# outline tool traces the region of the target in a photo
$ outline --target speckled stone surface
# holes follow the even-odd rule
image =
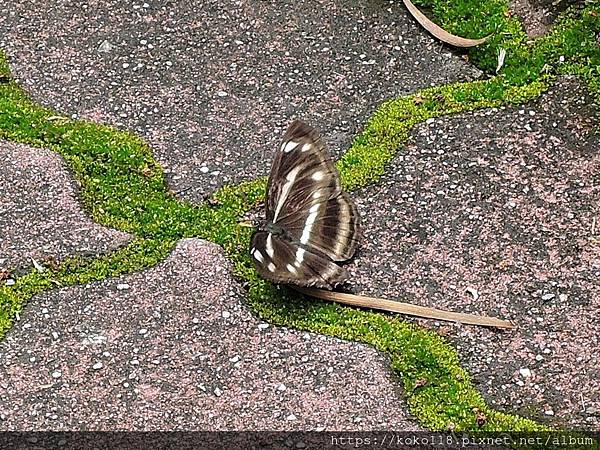
[[[423,321],[453,342],[484,396],[496,407],[554,424],[600,429],[600,391],[597,349],[600,343],[598,138],[590,133],[595,114],[579,85],[564,80],[553,92],[527,107],[475,112],[437,120],[417,127],[411,144],[392,165],[381,183],[355,194],[365,221],[365,240],[351,269],[358,291],[452,310],[493,314],[514,320],[519,329],[509,333]],[[292,117],[301,117],[320,128],[335,156],[342,153],[380,101],[433,85],[476,78],[481,74],[425,34],[398,4],[341,0],[167,2],[17,0],[0,3],[0,47],[6,50],[18,81],[41,103],[64,113],[129,128],[148,140],[178,196],[195,202],[222,184],[267,174],[275,146]],[[259,324],[240,303],[240,295],[217,248],[186,239],[167,261],[143,273],[45,294],[32,300],[0,347],[0,428],[39,429],[415,429],[385,359],[372,350],[356,344]],[[58,186],[70,189],[68,209],[62,200],[43,207],[18,227],[0,214],[0,233],[11,232],[3,264],[18,265],[47,244],[54,256],[103,251],[126,237],[89,223],[66,221],[77,208],[68,176],[54,155],[36,149],[31,158],[57,170],[27,169],[33,177],[14,180],[14,164],[0,167],[1,185],[11,203],[35,204]],[[531,17],[539,35],[555,16],[548,0],[517,1]],[[47,243],[47,224],[58,224],[62,247]],[[6,144],[0,151],[26,152],[32,149]],[[30,234],[38,220],[41,233]]]
[[[126,243],[131,238],[127,234],[95,224],[83,210],[76,198],[76,188],[64,162],[56,153],[45,149],[33,148],[23,145],[0,141],[0,269],[13,269],[32,266],[31,258],[35,258],[40,264],[51,257],[56,263],[67,256],[81,255],[89,256],[108,251]]]
[[[419,322],[440,332],[456,345],[463,363],[491,405],[551,423],[600,430],[600,291],[600,137],[592,131],[596,114],[582,86],[572,80],[563,80],[538,100],[525,106],[473,112],[438,119],[416,127],[409,145],[395,160],[380,183],[356,194],[363,220],[365,234],[359,256],[348,267],[355,277],[355,287],[361,293],[401,299],[412,303],[464,312],[493,315],[512,320],[519,328],[510,332],[498,332],[483,328]]]
[[[339,0],[301,0],[172,2],[107,0],[101,2],[64,0],[14,0],[0,5],[0,46],[8,53],[16,79],[39,101],[68,114],[118,125],[137,132],[149,141],[158,160],[164,165],[172,189],[188,200],[199,201],[219,185],[268,174],[271,156],[288,124],[297,116],[320,127],[336,155],[346,150],[359,129],[380,102],[427,86],[474,79],[481,73],[439,44],[419,27],[400,4]]]
[[[586,0],[509,0],[509,7],[510,11],[519,17],[526,33],[531,37],[538,37],[545,34],[550,30],[553,23],[564,10],[571,6],[584,4]]]
[[[194,239],[182,240],[164,262],[142,273],[47,293],[30,301],[15,325],[0,344],[0,429],[73,430],[327,430],[418,429],[408,418],[399,385],[391,376],[386,359],[369,347],[309,333],[268,326],[252,316],[242,303],[238,286],[231,278],[230,267],[217,246]]]

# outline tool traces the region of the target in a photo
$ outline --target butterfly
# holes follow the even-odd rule
[[[266,220],[261,221],[251,238],[250,253],[259,274],[271,282],[330,289],[347,279],[347,271],[335,263],[351,259],[357,247],[360,234],[360,218],[356,206],[350,197],[342,190],[338,173],[319,135],[313,128],[296,119],[284,134],[283,141],[274,157],[268,182],[266,204]]]

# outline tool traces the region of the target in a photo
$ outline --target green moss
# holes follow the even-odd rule
[[[414,95],[388,101],[381,105],[368,122],[363,133],[356,137],[351,148],[338,163],[343,183],[345,189],[354,190],[376,181],[384,173],[386,164],[391,160],[401,145],[408,137],[414,125],[430,118],[452,113],[513,103],[518,104],[537,97],[546,89],[546,83],[537,82],[521,87],[506,85],[500,78],[487,81],[454,84],[426,89]]]
[[[547,81],[552,75],[563,74],[582,75],[597,96],[597,90],[600,62],[600,46],[597,41],[600,28],[600,6],[597,1],[589,2],[584,6],[575,6],[565,11],[555,23],[550,33],[535,40],[528,38],[516,16],[510,13],[507,2],[503,0],[488,0],[483,2],[476,0],[422,0],[415,3],[430,8],[437,23],[449,31],[460,36],[475,38],[492,35],[486,44],[472,49],[468,52],[469,58],[490,75],[495,73],[500,49],[506,50],[506,58],[499,74],[512,86],[521,86],[538,81]]]
[[[62,263],[59,268],[46,267],[43,272],[33,271],[16,279],[15,285],[0,287],[0,337],[6,332],[12,323],[13,318],[20,312],[25,302],[33,296],[49,290],[72,285],[88,283],[139,271],[145,268],[156,264],[165,258],[174,245],[174,241],[160,240],[134,239],[131,243],[118,251],[114,252],[92,259],[71,258]]]
[[[251,230],[238,225],[239,219],[265,196],[265,179],[224,187],[215,193],[210,204],[194,205],[176,200],[166,188],[162,170],[145,142],[133,134],[107,126],[57,117],[55,112],[33,103],[11,78],[6,58],[0,54],[0,138],[51,149],[65,157],[79,185],[83,204],[98,223],[135,234],[136,239],[125,248],[93,259],[70,259],[55,270],[35,271],[16,279],[16,285],[0,287],[0,333],[4,333],[26,301],[34,295],[59,287],[92,282],[142,270],[163,260],[178,238],[195,236],[220,244],[233,263],[235,274],[249,288],[248,300],[256,315],[272,323],[368,343],[389,356],[392,369],[401,377],[411,412],[423,426],[436,430],[540,430],[545,428],[530,420],[497,412],[488,407],[462,368],[456,351],[438,335],[402,321],[400,317],[307,300],[284,288],[273,286],[258,277],[246,252]],[[599,6],[591,5],[566,12],[551,34],[532,42],[527,39],[516,19],[508,15],[505,1],[427,0],[442,25],[459,35],[475,38],[494,32],[494,38],[487,44],[470,52],[471,59],[491,74],[495,69],[499,48],[507,50],[506,63],[498,76],[487,80],[425,89],[417,94],[388,101],[380,106],[338,164],[345,189],[353,190],[377,181],[408,137],[413,126],[429,118],[479,108],[522,103],[540,95],[557,74],[573,74],[582,77],[596,96],[600,98],[599,52],[594,40],[599,32]],[[477,425],[478,412],[486,417],[485,424]]]

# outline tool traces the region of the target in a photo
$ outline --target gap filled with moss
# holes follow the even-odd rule
[[[123,249],[92,259],[69,259],[57,269],[48,268],[43,272],[34,271],[16,279],[16,285],[0,287],[0,336],[8,330],[15,316],[32,296],[59,287],[90,282],[143,270],[165,258],[177,240],[186,237],[198,237],[221,245],[234,266],[235,276],[248,286],[248,302],[259,317],[272,323],[367,343],[390,356],[392,369],[401,377],[411,412],[423,426],[433,430],[541,430],[546,428],[534,421],[494,411],[487,405],[460,365],[456,351],[437,334],[405,322],[399,317],[303,299],[288,290],[271,285],[258,277],[247,253],[251,230],[238,225],[241,217],[265,196],[265,179],[225,187],[216,192],[210,204],[194,205],[178,200],[167,190],[162,169],[153,158],[147,143],[131,133],[103,125],[57,117],[56,112],[35,104],[10,76],[7,59],[0,53],[0,75],[8,79],[0,83],[0,138],[56,151],[64,158],[75,176],[85,208],[97,223],[134,234],[136,238]],[[441,24],[451,31],[466,37],[479,37],[494,31],[495,37],[488,44],[471,52],[471,58],[488,73],[496,68],[496,55],[501,47],[507,51],[506,63],[499,75],[487,80],[425,89],[413,95],[391,100],[381,105],[338,164],[344,187],[352,191],[377,181],[407,138],[414,125],[432,117],[479,108],[522,103],[538,97],[558,74],[575,74],[585,80],[596,98],[600,100],[600,52],[594,43],[600,30],[600,6],[592,5],[568,11],[550,34],[529,43],[516,19],[508,15],[506,3],[501,0],[470,0],[428,2]],[[477,424],[478,412],[487,418],[484,424]]]

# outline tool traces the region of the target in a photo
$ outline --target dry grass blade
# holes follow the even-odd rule
[[[413,17],[429,32],[434,36],[444,42],[457,47],[471,47],[479,45],[487,41],[491,35],[478,39],[471,39],[459,37],[448,32],[428,19],[410,0],[403,0],[406,7]]]
[[[351,294],[335,292],[314,288],[291,286],[294,289],[306,295],[329,301],[333,301],[344,304],[393,312],[425,318],[447,321],[459,322],[464,324],[484,326],[511,329],[516,326],[507,321],[492,317],[452,312],[400,302]]]

